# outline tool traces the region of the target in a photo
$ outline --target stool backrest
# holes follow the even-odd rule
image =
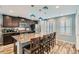
[[[39,37],[35,38],[32,38],[31,41],[30,48],[34,48],[38,46],[39,44]]]

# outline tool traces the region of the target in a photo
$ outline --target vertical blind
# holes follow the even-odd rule
[[[68,34],[66,35],[72,34],[72,18],[70,17],[64,17],[60,19],[60,33],[63,34]]]
[[[46,34],[47,34],[51,33],[55,31],[55,22],[51,21],[53,22],[50,22],[46,20],[45,21],[41,21],[41,33]]]

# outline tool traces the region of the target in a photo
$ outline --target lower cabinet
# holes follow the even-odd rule
[[[17,42],[16,41],[14,38],[9,35],[3,35],[3,45],[8,45],[9,44]]]

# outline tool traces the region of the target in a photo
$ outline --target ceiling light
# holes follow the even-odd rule
[[[44,6],[43,9],[47,10],[49,8],[46,6]]]
[[[31,14],[30,17],[35,17],[35,15],[33,14]]]
[[[59,8],[59,6],[56,6],[56,8]]]
[[[15,12],[11,10],[8,12],[12,13]]]
[[[40,8],[39,11],[42,11]]]
[[[42,16],[41,18],[40,16],[39,19],[43,20]]]
[[[34,7],[34,5],[31,5],[31,7]]]

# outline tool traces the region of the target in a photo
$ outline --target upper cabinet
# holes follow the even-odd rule
[[[8,16],[3,16],[3,25],[4,27],[11,26],[12,26],[12,17]]]
[[[12,20],[12,26],[15,27],[19,27],[19,22],[20,22],[19,18],[14,17]]]
[[[4,15],[3,18],[3,27],[18,27],[19,25],[19,19],[15,17],[8,16]]]
[[[32,24],[36,24],[38,22],[33,20],[32,20],[20,17],[9,16],[7,15],[3,15],[3,27],[19,27],[20,25],[20,23],[26,23],[30,25]]]

